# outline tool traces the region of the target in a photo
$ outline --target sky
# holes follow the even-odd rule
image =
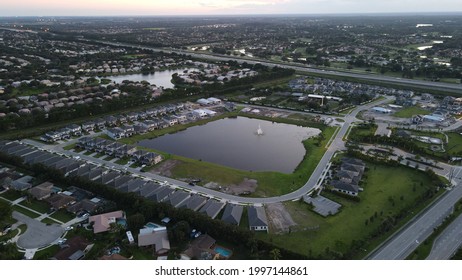
[[[85,16],[138,15],[142,16],[171,15],[229,15],[252,14],[326,14],[349,13],[408,13],[431,12],[462,12],[462,0],[329,0],[0,0],[0,16]]]

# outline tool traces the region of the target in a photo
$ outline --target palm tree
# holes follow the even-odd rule
[[[279,260],[281,256],[280,250],[276,248],[273,249],[269,252],[270,256],[273,260]]]

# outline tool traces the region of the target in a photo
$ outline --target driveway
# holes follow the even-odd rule
[[[59,238],[63,234],[64,230],[60,225],[54,224],[48,226],[45,224],[22,214],[18,212],[14,211],[12,216],[20,222],[27,225],[27,229],[25,233],[20,236],[17,242],[17,245],[22,248],[27,249],[41,248],[50,244]]]

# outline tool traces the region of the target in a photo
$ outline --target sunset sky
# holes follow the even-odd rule
[[[427,0],[298,0],[170,0],[81,0],[74,1],[56,0],[0,0],[0,16],[74,16],[139,15],[196,15],[227,14],[305,14],[328,13],[379,13],[402,12],[451,12],[462,11],[462,0],[441,0],[437,1]]]

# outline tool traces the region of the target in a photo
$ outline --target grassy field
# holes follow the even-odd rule
[[[71,220],[76,217],[74,215],[66,211],[66,210],[61,209],[57,211],[50,216],[51,217],[60,221],[64,223],[65,223]]]
[[[215,164],[174,155],[170,155],[170,158],[181,162],[172,171],[173,178],[200,178],[202,183],[211,182],[215,182],[222,185],[239,184],[246,178],[251,179],[256,179],[258,182],[257,192],[252,195],[259,197],[267,197],[280,195],[294,191],[306,182],[322,157],[326,149],[324,147],[336,129],[332,127],[328,127],[324,131],[325,138],[318,148],[316,139],[309,139],[303,142],[307,152],[303,160],[292,174],[285,174],[277,172],[254,172],[239,170]]]
[[[459,156],[462,155],[462,135],[458,134],[460,133],[450,132],[452,133],[447,133],[448,139],[449,141],[446,148],[447,153],[448,153],[453,156],[455,155]]]
[[[409,118],[416,115],[425,115],[430,113],[431,112],[427,110],[417,106],[412,106],[403,109],[393,114],[393,116],[403,118]]]
[[[412,169],[400,167],[391,167],[373,164],[369,164],[370,169],[366,172],[367,180],[363,186],[365,191],[360,194],[361,202],[355,202],[334,195],[336,201],[342,204],[341,212],[331,217],[323,218],[313,212],[309,211],[309,206],[298,202],[286,203],[286,207],[294,219],[299,225],[297,230],[293,230],[290,234],[278,235],[270,234],[261,238],[294,251],[316,257],[327,249],[345,253],[353,240],[365,239],[375,230],[386,216],[391,216],[408,207],[420,207],[413,202],[420,195],[430,186],[431,182],[426,174]]]
[[[22,205],[29,208],[41,213],[46,213],[50,208],[49,204],[43,201],[39,201],[32,199],[29,201],[25,200],[20,203]]]
[[[16,211],[21,213],[31,218],[35,218],[34,219],[40,216],[40,215],[33,212],[22,207],[17,205],[13,205],[12,207],[13,211]]]

